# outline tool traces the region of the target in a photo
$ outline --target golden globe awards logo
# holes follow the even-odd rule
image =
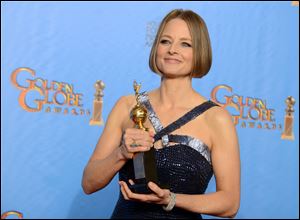
[[[19,101],[20,106],[25,110],[29,112],[41,112],[39,111],[58,113],[65,115],[69,114],[74,115],[90,115],[90,111],[83,109],[82,98],[83,95],[79,93],[75,93],[73,85],[64,82],[60,82],[54,81],[48,82],[48,80],[40,78],[35,78],[36,74],[34,70],[26,67],[22,67],[17,69],[12,72],[11,77],[11,81],[14,86],[20,90]],[[28,79],[21,83],[19,76],[24,78],[23,74],[27,74],[29,73],[32,78]]]
[[[232,107],[234,109],[232,113],[230,110],[235,125],[238,125],[243,128],[255,128],[273,130],[282,130],[282,125],[276,123],[275,116],[275,110],[267,107],[267,103],[263,100],[258,98],[249,97],[245,97],[234,93],[231,87],[227,85],[218,85],[212,90],[211,95],[211,100],[215,102],[224,108],[228,107]]]

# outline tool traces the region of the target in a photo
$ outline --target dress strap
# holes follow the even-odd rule
[[[157,133],[163,129],[163,128],[162,124],[161,124],[159,119],[152,107],[151,102],[150,104],[149,98],[146,92],[142,92],[138,97],[139,102],[143,104],[146,108],[148,111],[148,117],[154,128],[156,133]]]
[[[217,104],[209,100],[197,106],[190,111],[172,123],[155,134],[154,138],[155,140],[156,141],[164,136],[168,135],[169,134],[175,130],[181,127],[190,121],[194,119],[212,107],[217,106],[219,106]]]
[[[165,136],[168,136],[170,142],[177,143],[188,146],[192,148],[198,152],[211,164],[211,156],[210,151],[208,147],[204,142],[199,139],[186,135],[180,135],[179,135],[170,134]]]

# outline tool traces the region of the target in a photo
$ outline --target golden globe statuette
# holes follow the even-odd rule
[[[151,192],[147,185],[149,181],[153,182],[158,183],[157,178],[157,171],[155,159],[154,148],[153,146],[149,151],[136,153],[133,158],[134,173],[135,175],[134,185],[130,185],[130,188],[133,192],[147,194]],[[141,105],[138,99],[139,95],[139,91],[142,84],[138,84],[134,80],[134,89],[137,103],[135,107],[131,110],[130,117],[135,124],[135,128],[141,129],[148,132],[148,128],[145,128],[143,124],[147,118],[147,111],[145,107]]]
[[[104,124],[104,122],[102,118],[102,108],[103,102],[102,97],[104,96],[103,91],[105,87],[105,85],[102,80],[97,80],[94,86],[96,90],[95,97],[93,103],[93,112],[92,117],[89,124],[92,125],[100,125]]]
[[[291,96],[288,96],[286,100],[285,101],[287,108],[285,109],[286,113],[284,120],[284,130],[281,136],[281,139],[294,140],[293,127],[293,123],[294,119],[293,115],[294,109],[293,107],[295,103],[295,99]]]

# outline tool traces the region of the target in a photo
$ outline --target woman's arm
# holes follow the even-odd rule
[[[176,198],[176,206],[191,211],[199,213],[213,215],[221,217],[234,217],[239,209],[240,197],[240,161],[238,140],[235,128],[230,114],[224,109],[216,107],[216,108],[211,109],[210,113],[207,117],[207,121],[209,126],[211,139],[213,144],[212,146],[211,153],[212,164],[216,181],[216,192],[200,195],[188,195],[178,194]]]
[[[132,158],[135,153],[149,150],[154,141],[152,133],[133,128],[134,123],[129,120],[130,110],[135,101],[134,95],[120,98],[109,115],[106,125],[94,151],[84,171],[82,181],[82,186],[85,193],[90,194],[105,187],[126,162],[127,160]],[[129,145],[133,143],[133,139],[140,146],[134,147]]]
[[[82,186],[85,193],[90,194],[104,187],[108,184],[118,171],[125,163],[126,161],[122,155],[119,147],[121,142],[122,132],[122,124],[124,119],[127,112],[126,97],[121,97],[117,102],[108,117],[107,122],[104,129],[102,134],[99,139],[95,149],[84,171],[82,181]]]

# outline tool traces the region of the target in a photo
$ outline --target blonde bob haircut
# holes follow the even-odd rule
[[[191,73],[191,78],[201,78],[209,72],[212,62],[212,53],[209,35],[206,25],[203,19],[199,15],[194,12],[190,10],[175,9],[170,12],[165,16],[160,25],[153,44],[152,47],[149,59],[149,65],[151,70],[159,75],[163,75],[157,67],[156,62],[156,58],[157,48],[160,41],[161,36],[167,23],[172,19],[179,18],[186,22],[190,32],[192,38],[193,58],[193,65]]]

